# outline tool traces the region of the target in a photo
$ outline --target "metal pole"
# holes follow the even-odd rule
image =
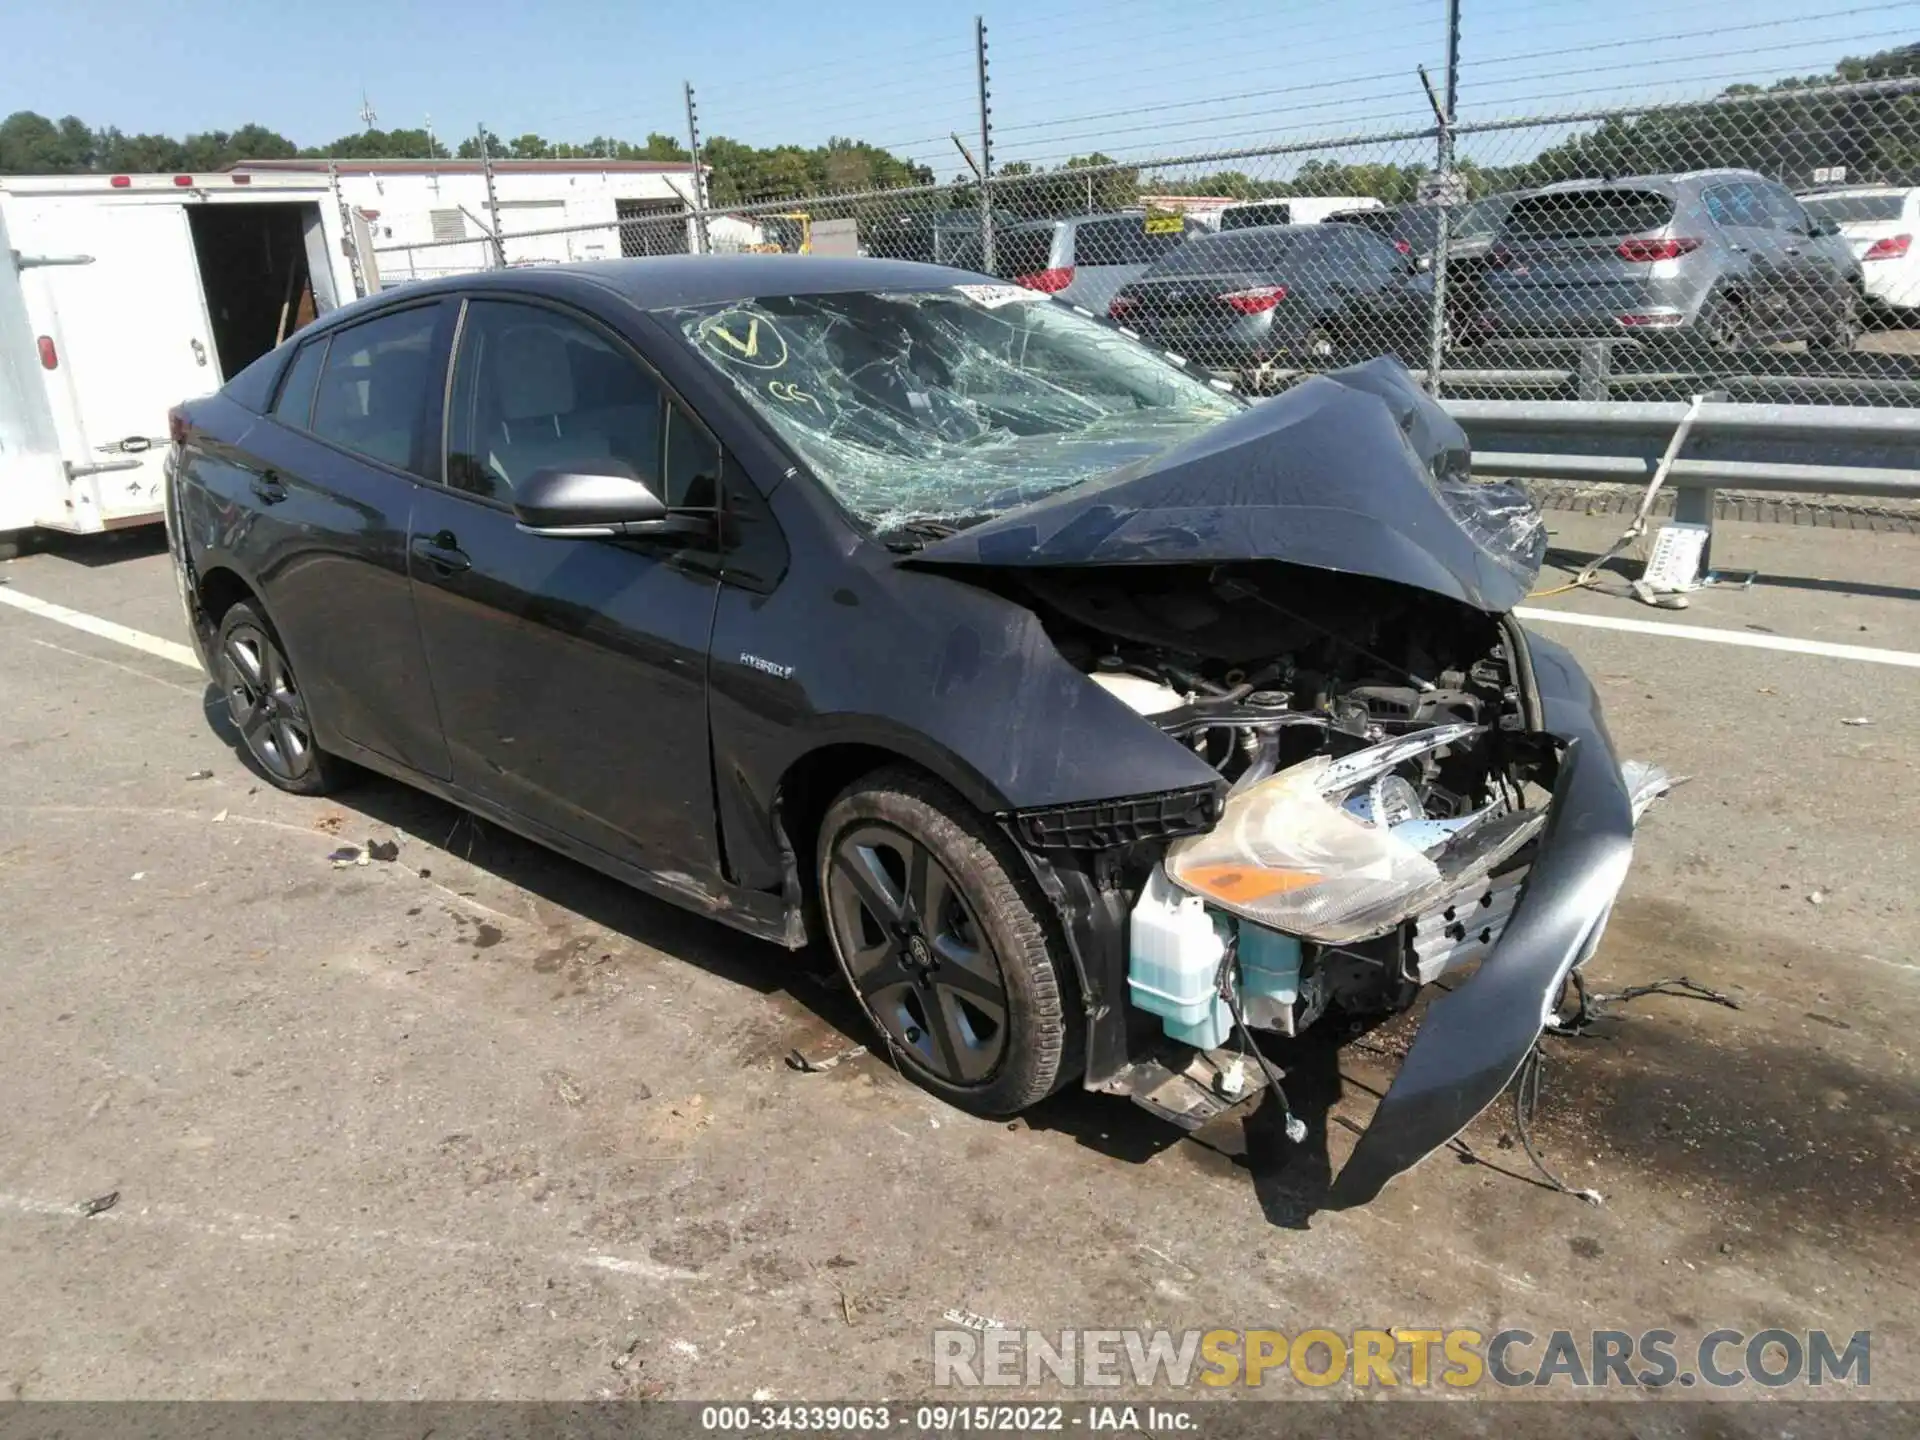
[[[490,222],[490,235],[494,260],[494,268],[506,268],[500,212],[495,191],[495,180],[490,153],[488,133],[483,123],[478,127],[477,138],[480,158],[485,182],[486,204]]]
[[[981,176],[979,205],[982,248],[982,268],[989,273],[994,273],[995,253],[991,192],[992,163],[989,79],[987,33],[984,17],[976,15],[976,52],[981,154],[980,159]]]
[[[1452,208],[1454,201],[1454,124],[1457,113],[1457,98],[1460,28],[1460,0],[1447,0],[1447,53],[1443,103],[1437,106],[1436,138],[1439,209],[1432,266],[1433,302],[1429,344],[1428,389],[1436,397],[1440,396],[1447,337],[1447,280]]]
[[[353,222],[341,188],[337,164],[329,160],[327,167],[330,187],[342,229],[342,243],[350,264],[350,270],[357,298],[365,298],[370,292],[355,234]]]
[[[694,91],[690,82],[683,82],[690,148],[696,253],[703,254],[710,253],[706,210],[707,202]]]

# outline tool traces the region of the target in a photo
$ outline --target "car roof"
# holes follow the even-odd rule
[[[1857,196],[1904,195],[1920,192],[1920,187],[1895,185],[1860,184],[1862,185],[1826,187],[1797,192],[1797,198],[1808,200],[1836,197]]]
[[[838,293],[876,290],[917,291],[941,289],[984,278],[972,272],[917,262],[872,258],[774,254],[664,255],[660,256],[514,268],[447,277],[404,287],[406,293],[426,294],[460,289],[541,292],[552,278],[571,277],[593,283],[644,309],[715,305],[774,295]]]
[[[1674,188],[1684,184],[1710,180],[1766,180],[1757,172],[1740,168],[1722,168],[1680,172],[1613,177],[1609,178],[1570,179],[1556,182],[1527,193],[1532,196],[1590,189],[1644,189],[1662,186]]]

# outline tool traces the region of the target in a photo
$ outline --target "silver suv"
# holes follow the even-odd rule
[[[1602,181],[1567,181],[1524,194],[1512,203],[1485,263],[1485,310],[1479,328],[1491,335],[1607,335],[1682,332],[1721,350],[1735,350],[1753,342],[1806,341],[1815,348],[1850,349],[1856,338],[1861,268],[1831,222],[1812,220],[1788,189],[1751,171],[1721,170]]]
[[[1188,230],[1183,218],[1133,211],[1024,222],[996,227],[994,275],[1045,292],[1104,316],[1112,299],[1123,286],[1144,274],[1148,266],[1182,245]],[[977,237],[944,263],[963,269],[981,269]]]

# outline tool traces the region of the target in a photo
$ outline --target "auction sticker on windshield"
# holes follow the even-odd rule
[[[1011,304],[1037,303],[1047,298],[1042,292],[1015,285],[960,284],[951,288],[989,310]]]

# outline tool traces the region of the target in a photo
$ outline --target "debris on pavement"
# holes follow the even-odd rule
[[[369,839],[366,846],[366,853],[373,861],[390,862],[397,860],[399,852],[398,841],[378,841]]]
[[[199,781],[213,778],[214,772],[210,769],[200,769],[188,773],[184,778],[189,781]]]
[[[1862,727],[1874,724],[1873,718],[1865,716],[1857,716],[1855,717],[1842,717],[1840,723],[1845,726],[1854,727]]]
[[[949,1323],[978,1331],[984,1331],[1007,1328],[1005,1322],[962,1309],[950,1308],[942,1312],[942,1319]]]
[[[611,1368],[617,1371],[625,1370],[637,1363],[635,1354],[643,1338],[637,1335],[631,1338],[624,1350],[615,1356],[611,1362]]]
[[[803,1073],[823,1073],[832,1069],[844,1062],[867,1053],[867,1045],[859,1044],[820,1059],[810,1059],[797,1048],[790,1050],[785,1060],[790,1068]]]
[[[369,864],[367,853],[357,846],[347,845],[336,849],[329,854],[328,858],[334,868],[340,869]]]
[[[130,877],[130,881],[137,882],[146,879],[146,872],[134,872]]]
[[[313,821],[312,828],[326,834],[337,834],[347,820],[347,816],[337,811],[329,811],[322,814]]]
[[[84,1217],[92,1217],[112,1209],[117,1203],[121,1195],[117,1190],[80,1202],[78,1208]]]
[[[1808,902],[1816,906],[1823,904],[1828,897],[1828,893],[1822,889],[1815,889],[1807,895]]]
[[[211,822],[216,824],[223,823],[228,819],[229,813],[228,809],[224,808],[214,815]]]

